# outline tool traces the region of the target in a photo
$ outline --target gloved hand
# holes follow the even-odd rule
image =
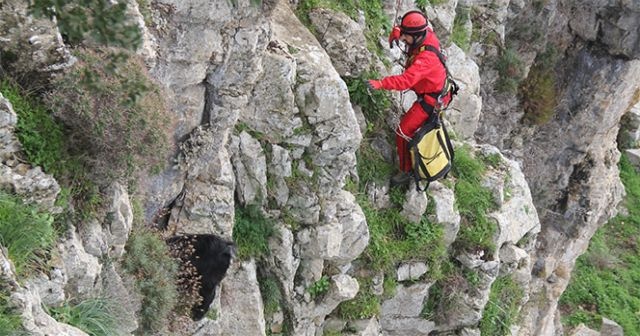
[[[378,90],[382,88],[382,85],[380,80],[368,80],[366,83],[366,84],[370,91],[371,90]]]
[[[399,26],[394,26],[391,31],[389,37],[389,44],[390,48],[393,48],[393,42],[395,42],[397,46],[401,35],[401,30]]]

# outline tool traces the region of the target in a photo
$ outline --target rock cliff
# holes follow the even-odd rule
[[[6,253],[0,254],[2,290],[8,290],[29,335],[85,335],[83,331],[55,320],[40,306],[57,307],[70,298],[87,298],[107,293],[116,298],[133,297],[122,305],[122,334],[143,333],[136,318],[143,302],[120,267],[133,226],[154,224],[169,234],[206,233],[233,239],[243,208],[256,206],[274,227],[266,255],[234,260],[207,317],[201,321],[171,320],[175,335],[478,335],[489,330],[514,335],[562,335],[557,302],[567,285],[577,257],[585,251],[594,232],[612,216],[624,194],[617,167],[620,156],[616,143],[622,118],[638,104],[640,88],[640,5],[636,2],[605,0],[498,1],[460,0],[427,6],[426,11],[445,47],[449,69],[462,89],[444,118],[456,137],[460,165],[449,179],[431,184],[426,194],[411,188],[391,191],[386,180],[395,156],[391,139],[394,117],[411,98],[398,94],[389,95],[384,115],[377,122],[358,95],[357,81],[376,72],[385,75],[398,72],[397,51],[388,51],[384,31],[371,31],[371,7],[354,11],[325,8],[309,9],[306,1],[157,0],[149,2],[128,0],[128,18],[140,26],[144,42],[137,51],[153,80],[160,86],[174,121],[169,129],[176,151],[164,168],[140,177],[135,191],[115,180],[103,189],[103,215],[70,220],[47,267],[19,282]],[[22,2],[9,0],[0,5],[0,38],[3,61],[3,74],[46,79],[76,63],[53,20],[33,16]],[[23,148],[14,134],[17,116],[10,101],[0,96],[0,186],[50,214],[66,211],[53,204],[61,191],[58,181],[18,155]],[[384,1],[375,10],[387,24],[396,14],[418,6],[411,1]],[[487,327],[491,313],[505,329]],[[368,175],[383,174],[383,181]]]

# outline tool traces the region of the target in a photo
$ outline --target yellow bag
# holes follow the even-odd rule
[[[412,171],[416,184],[417,190],[421,190],[419,186],[419,181],[426,181],[427,183],[423,190],[427,189],[429,183],[446,176],[450,170],[452,166],[454,154],[453,148],[446,129],[437,116],[434,118],[419,128],[408,145],[412,164]]]

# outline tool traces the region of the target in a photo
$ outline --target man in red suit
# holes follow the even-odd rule
[[[369,89],[401,90],[402,91],[410,89],[416,93],[418,99],[402,117],[396,131],[396,142],[400,172],[391,178],[391,185],[394,186],[408,183],[411,177],[411,161],[407,143],[413,136],[416,130],[429,119],[434,110],[446,106],[451,98],[451,92],[443,91],[447,78],[447,71],[443,62],[439,57],[440,49],[440,43],[436,35],[429,26],[426,15],[419,11],[409,11],[402,18],[400,26],[394,26],[389,37],[390,47],[393,47],[393,43],[404,42],[407,59],[404,72],[399,75],[385,77],[380,80],[368,80]]]

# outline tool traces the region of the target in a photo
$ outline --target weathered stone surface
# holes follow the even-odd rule
[[[428,6],[426,12],[431,24],[432,24],[441,39],[446,39],[449,35],[452,30],[454,21],[456,14],[456,8],[459,0],[453,0],[440,3],[436,5]]]
[[[45,313],[37,288],[31,284],[27,283],[23,288],[17,281],[13,266],[6,253],[4,247],[0,246],[0,279],[5,289],[10,291],[9,301],[21,316],[22,322],[22,326],[29,335],[38,336],[49,336],[53,335],[70,336],[87,336],[87,334],[74,327],[58,322]]]
[[[133,223],[133,214],[132,207],[127,190],[124,186],[116,182],[110,187],[108,199],[111,199],[111,204],[105,219],[105,227],[108,239],[110,251],[110,256],[117,258],[121,257],[124,253],[124,247],[128,240],[129,235],[131,231]]]
[[[479,154],[484,157],[492,156],[497,157],[500,163],[498,169],[494,169],[489,171],[485,178],[484,184],[494,193],[494,198],[498,203],[500,207],[497,211],[491,213],[490,217],[496,220],[499,227],[499,234],[496,241],[496,245],[500,246],[505,242],[516,243],[528,233],[536,233],[540,231],[540,223],[537,212],[532,199],[528,184],[518,162],[505,158],[495,147],[484,145],[480,147]]]
[[[568,9],[572,14],[569,21],[569,25],[574,33],[586,40],[595,41],[606,45],[606,50],[613,55],[622,55],[626,57],[638,59],[640,56],[640,33],[637,28],[640,24],[640,4],[634,1],[628,1],[598,0],[587,3],[579,1],[573,0],[568,2]]]
[[[370,67],[371,61],[371,55],[367,48],[363,28],[356,22],[343,13],[322,8],[318,8],[311,11],[309,15],[311,22],[317,33],[317,37],[320,43],[330,57],[333,65],[340,76],[345,77],[357,77]]]
[[[413,183],[408,189],[405,195],[405,201],[403,204],[403,208],[400,214],[405,218],[410,221],[416,223],[420,222],[427,208],[428,200],[425,192],[420,191],[416,190],[415,186]]]
[[[401,264],[397,271],[397,281],[417,280],[428,271],[428,267],[425,263],[419,262],[414,262],[412,263],[407,263]]]
[[[4,189],[16,194],[26,202],[36,204],[43,210],[55,213],[60,212],[60,209],[55,206],[55,201],[60,191],[60,188],[56,180],[51,176],[44,173],[40,167],[33,167],[27,164],[23,164],[21,157],[22,146],[14,134],[18,119],[11,103],[0,94],[0,189]]]
[[[572,268],[577,257],[585,251],[596,229],[616,213],[616,206],[623,195],[623,188],[619,180],[617,163],[620,155],[615,145],[621,117],[632,104],[634,95],[637,91],[636,79],[640,74],[640,60],[627,61],[581,50],[574,53],[563,61],[566,66],[564,76],[573,79],[559,98],[563,103],[558,106],[553,122],[539,127],[529,136],[524,149],[523,165],[533,196],[543,226],[538,237],[536,259],[547,260],[550,256],[557,261],[545,268],[552,270],[563,268],[565,273]],[[548,274],[533,277],[530,287],[530,298],[538,297],[546,293],[548,301],[528,302],[522,314],[526,316],[520,336],[552,333],[555,327],[553,322],[558,299],[569,281],[561,277],[555,282],[547,281]],[[574,92],[581,92],[580,96],[574,96]]]
[[[435,217],[438,224],[443,226],[444,234],[445,247],[449,247],[454,242],[460,227],[461,217],[455,205],[455,198],[453,190],[446,187],[442,183],[435,181],[430,184],[428,192],[429,192],[435,205]]]
[[[580,324],[569,333],[569,336],[600,336],[601,334],[600,332],[593,330],[589,328],[585,325],[584,324]]]
[[[300,262],[300,260],[294,256],[294,237],[291,231],[283,225],[277,225],[276,227],[277,233],[269,240],[270,256],[268,259],[273,271],[279,280],[283,290],[283,296],[288,297],[292,297],[294,288],[294,278]]]
[[[380,323],[384,335],[391,335],[396,336],[407,335],[426,336],[434,329],[435,323],[424,319],[419,316],[423,308],[423,304],[428,292],[430,285],[422,283],[418,283],[407,287],[399,285],[396,291],[396,295],[392,298],[383,302],[381,310]]]
[[[262,306],[262,300],[256,276],[256,266],[254,261],[233,263],[229,269],[226,278],[221,282],[220,297],[220,312],[219,316],[220,330],[220,335],[265,335],[265,323]]]
[[[181,162],[187,172],[185,185],[181,195],[176,200],[170,216],[169,226],[174,227],[177,233],[215,233],[230,239],[234,222],[234,215],[235,203],[234,198],[235,180],[230,158],[225,146],[226,137],[220,138],[209,128],[198,128],[183,146],[183,157]]]
[[[475,62],[468,56],[456,45],[453,44],[445,50],[448,56],[447,61],[447,65],[454,79],[459,86],[459,91],[457,97],[456,95],[445,114],[445,119],[451,123],[451,128],[460,139],[465,140],[472,140],[477,129],[482,107],[482,98],[480,95],[480,80],[479,69]]]
[[[624,332],[622,327],[617,323],[603,316],[602,320],[602,324],[601,329],[600,331],[601,335],[612,336],[624,336]]]
[[[54,21],[46,17],[36,18],[28,14],[30,3],[18,0],[8,0],[3,2],[0,12],[0,49],[5,56],[3,67],[12,75],[18,77],[29,75],[32,83],[48,79],[52,73],[69,67],[75,63],[75,59],[66,47]]]
[[[331,285],[328,292],[325,295],[320,303],[315,308],[314,315],[320,317],[325,316],[332,312],[337,307],[340,302],[352,299],[355,297],[359,289],[359,285],[356,279],[344,274],[340,274],[331,277]]]
[[[266,157],[259,141],[244,131],[237,137],[233,135],[229,146],[233,153],[232,158],[236,180],[236,194],[241,205],[254,204],[261,204],[266,198],[267,193],[266,188],[267,176]]]
[[[90,297],[95,287],[96,280],[102,270],[102,265],[97,258],[87,253],[84,248],[76,233],[71,229],[66,233],[66,238],[58,247],[61,259],[64,264],[64,273],[68,279],[65,291],[68,296],[80,299]]]

